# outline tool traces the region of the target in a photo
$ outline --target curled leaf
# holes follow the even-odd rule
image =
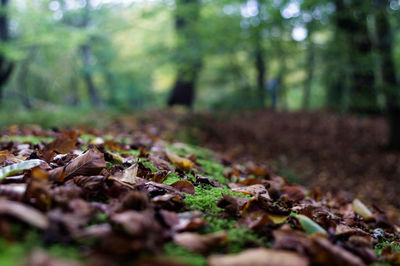
[[[373,215],[371,211],[358,199],[354,199],[353,202],[353,208],[355,212],[356,213],[365,219],[369,219],[373,217]]]
[[[307,234],[312,235],[318,233],[318,234],[327,235],[327,234],[326,230],[306,216],[305,215],[297,214],[293,216],[296,217],[300,223],[302,227]]]
[[[174,242],[178,245],[182,246],[192,252],[199,253],[203,253],[209,251],[223,243],[227,241],[227,236],[226,232],[222,231],[223,232],[218,232],[210,234],[204,235],[193,233],[181,233],[174,236]]]
[[[45,229],[49,226],[49,222],[46,216],[37,210],[24,204],[13,201],[5,200],[0,200],[0,215],[8,215],[24,221],[24,222],[40,229]]]
[[[266,199],[270,199],[270,197],[267,190],[264,185],[260,184],[256,184],[254,185],[246,186],[244,187],[232,188],[232,191],[240,193],[247,195],[255,196],[259,196]]]
[[[175,165],[180,168],[186,171],[190,171],[191,169],[194,165],[194,163],[188,159],[181,157],[174,153],[167,150],[166,153],[167,158]]]
[[[34,160],[29,160],[18,163],[13,164],[2,168],[0,168],[0,181],[2,180],[8,176],[15,174],[21,171],[31,169],[35,167],[40,165],[42,161],[38,159],[32,159]]]
[[[185,180],[180,180],[170,185],[175,188],[181,192],[190,193],[188,194],[194,195],[195,193],[195,189],[193,185],[189,182]]]
[[[238,254],[228,255],[213,255],[208,258],[208,264],[211,266],[250,266],[277,266],[275,265],[284,266],[305,266],[309,265],[308,261],[306,258],[299,255],[294,252],[277,250],[273,250],[262,248],[257,248],[244,251]]]

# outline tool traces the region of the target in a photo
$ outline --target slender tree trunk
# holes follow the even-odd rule
[[[38,47],[34,46],[30,48],[29,55],[26,59],[25,58],[20,66],[19,70],[17,84],[18,82],[18,89],[20,92],[21,102],[23,106],[27,109],[32,109],[33,105],[29,96],[28,88],[28,84],[27,80],[30,66],[32,61],[35,59],[37,52],[37,48]]]
[[[182,105],[192,107],[195,96],[195,91],[200,69],[201,71],[202,63],[201,38],[197,29],[200,9],[200,0],[178,0],[175,16],[175,28],[178,39],[177,52],[177,70],[176,79],[169,98],[168,103],[169,106],[176,105]]]
[[[103,104],[100,95],[99,95],[96,87],[93,80],[90,69],[91,67],[91,48],[89,44],[87,44],[81,46],[81,50],[83,62],[84,72],[83,76],[86,84],[87,86],[88,92],[90,99],[92,105],[96,107],[102,107]]]
[[[0,105],[2,101],[4,87],[8,80],[12,72],[14,64],[6,59],[4,55],[0,54]],[[7,0],[1,0],[1,4],[0,7],[1,11],[0,16],[0,41],[1,43],[5,43],[9,41],[9,34],[8,25],[7,10],[9,1]]]
[[[351,111],[365,113],[376,113],[378,110],[376,90],[374,84],[375,82],[372,59],[372,43],[368,34],[367,19],[369,8],[369,3],[363,0],[353,0],[349,1],[341,0],[335,0],[336,6],[337,25],[340,30],[345,33],[347,44],[348,42],[349,51],[348,55],[350,63],[351,69],[350,109]],[[354,12],[357,12],[356,17]]]
[[[306,67],[306,77],[304,83],[303,91],[302,108],[305,109],[309,109],[310,105],[310,100],[311,88],[314,74],[315,54],[315,45],[313,41],[312,40],[313,29],[313,25],[309,25],[308,30],[307,44],[306,64],[305,69]],[[312,23],[314,22],[309,22]]]
[[[83,77],[87,87],[90,100],[91,104],[95,107],[103,107],[103,103],[101,98],[98,92],[98,90],[94,83],[91,70],[92,66],[92,48],[89,40],[87,43],[80,46],[81,56],[82,54],[83,70]],[[91,6],[89,1],[87,1],[84,12],[82,20],[81,28],[87,28],[90,23],[90,10]]]
[[[400,150],[400,85],[396,78],[395,65],[393,59],[393,34],[386,9],[387,7],[387,1],[383,0],[373,0],[376,14],[375,15],[375,20],[377,40],[376,44],[381,63],[380,71],[382,76],[382,90],[384,93],[386,100],[386,107],[387,119],[389,126],[389,147],[395,149]]]
[[[264,57],[264,50],[261,43],[261,36],[258,36],[256,40],[255,49],[255,66],[257,74],[257,91],[259,103],[260,108],[265,106],[265,97],[266,75],[266,65]],[[260,33],[257,34],[260,35]]]

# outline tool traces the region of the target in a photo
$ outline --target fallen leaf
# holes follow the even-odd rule
[[[52,170],[52,177],[56,175],[58,180],[63,179],[59,182],[61,182],[74,177],[82,175],[83,176],[88,176],[97,175],[106,167],[106,163],[104,159],[104,154],[99,151],[95,148],[92,148],[81,155],[72,160],[68,165],[64,167],[60,167]],[[62,179],[63,173],[65,170],[65,176]]]
[[[32,169],[33,168],[40,165],[42,162],[42,160],[34,159],[32,160],[23,161],[18,163],[17,163],[1,168],[0,169],[0,181],[7,177],[8,176],[15,174],[24,170]]]
[[[199,253],[204,253],[209,251],[217,247],[223,243],[227,241],[228,238],[226,232],[222,231],[223,232],[218,232],[210,234],[205,235],[201,235],[196,233],[190,233],[188,232],[176,234],[174,237],[174,242],[179,245],[187,249],[192,252]]]
[[[174,183],[170,185],[178,190],[178,191],[187,193],[193,195],[195,194],[195,189],[193,185],[189,182],[185,180],[181,180],[174,182]]]
[[[49,222],[46,216],[39,211],[29,206],[13,201],[6,200],[0,199],[0,215],[8,215],[18,219],[26,223],[43,230],[49,227]]]
[[[211,255],[208,259],[208,264],[211,266],[279,266],[305,266],[309,265],[308,259],[297,254],[289,251],[273,250],[262,248],[257,248],[255,249],[249,249],[242,252],[238,254],[228,255]]]
[[[175,165],[180,168],[186,171],[190,171],[194,165],[194,163],[188,159],[181,157],[174,153],[170,151],[166,150],[166,155],[169,160]]]
[[[365,219],[372,219],[373,217],[373,215],[371,211],[358,199],[354,199],[352,204],[353,206],[354,212],[356,213]]]
[[[266,199],[270,199],[268,192],[264,185],[260,184],[257,184],[249,186],[234,188],[232,188],[232,191],[240,193],[247,195],[258,196],[262,197]]]
[[[305,215],[297,214],[296,215],[292,215],[297,218],[305,232],[310,235],[317,234],[327,235],[327,234],[326,230],[306,216]]]
[[[129,184],[135,184],[137,180],[139,177],[137,176],[138,170],[138,162],[136,162],[136,163],[129,167],[130,168],[125,169],[122,176],[120,180]]]
[[[304,199],[305,195],[305,191],[303,187],[292,185],[282,186],[282,194],[288,196],[290,200],[297,201]]]

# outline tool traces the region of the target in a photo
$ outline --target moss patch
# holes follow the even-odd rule
[[[206,265],[206,259],[204,256],[197,254],[191,252],[184,248],[173,243],[169,243],[165,245],[164,246],[164,254],[177,260],[189,265],[196,266],[202,266]]]
[[[34,232],[30,232],[27,236],[23,241],[15,243],[10,243],[4,239],[0,238],[0,265],[5,266],[10,266],[21,265],[26,257],[32,250],[36,248],[40,248],[44,250],[54,257],[73,260],[82,260],[83,258],[76,247],[61,245],[60,244],[48,246],[44,246],[39,237],[38,233]]]
[[[28,136],[10,136],[6,137],[0,138],[0,141],[3,142],[16,141],[22,143],[26,143],[39,144],[42,142],[50,142],[54,140],[54,138],[50,137],[29,136]]]

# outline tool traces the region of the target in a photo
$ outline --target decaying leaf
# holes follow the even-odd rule
[[[194,195],[195,193],[195,189],[193,185],[189,182],[185,180],[180,180],[170,185],[175,188],[181,192],[190,193],[188,194]]]
[[[170,151],[166,150],[166,155],[169,160],[175,165],[180,168],[186,171],[190,171],[194,165],[194,163],[188,159],[181,157],[178,155]]]
[[[52,179],[58,180],[60,182],[72,178],[76,176],[88,176],[97,175],[106,167],[106,163],[104,159],[104,154],[99,151],[95,148],[92,148],[87,151],[81,155],[72,160],[67,166],[53,169],[51,172]]]
[[[74,149],[77,142],[78,135],[77,135],[76,131],[71,131],[69,132],[62,132],[62,135],[51,142],[44,147],[45,151],[54,151],[61,154],[69,153],[70,152]]]
[[[252,185],[243,187],[233,188],[232,191],[245,194],[246,195],[258,196],[262,197],[266,199],[270,199],[268,192],[264,185],[260,184],[254,184],[256,185]]]
[[[169,171],[161,170],[162,171],[158,171],[154,173],[151,173],[150,178],[151,181],[158,183],[163,183],[167,178],[170,173]]]
[[[325,238],[319,237],[314,237],[313,240],[313,248],[315,255],[312,260],[312,264],[325,265],[341,265],[358,266],[362,266],[366,264],[358,257],[354,255],[345,249],[339,246],[333,244]]]
[[[1,168],[0,169],[0,181],[2,180],[8,176],[15,174],[24,170],[32,169],[33,168],[40,165],[42,162],[42,161],[37,159],[33,159],[33,160],[22,161],[22,162],[17,163]]]
[[[0,215],[8,215],[18,219],[26,223],[43,230],[49,226],[49,222],[46,216],[39,211],[35,209],[24,204],[12,201],[0,199]]]
[[[135,184],[137,180],[139,177],[137,176],[138,170],[138,163],[136,163],[134,164],[128,168],[124,170],[123,174],[120,180],[129,184]]]
[[[176,234],[174,237],[174,242],[179,245],[187,249],[192,252],[199,253],[204,253],[215,248],[228,240],[226,232],[222,231],[223,232],[218,232],[210,234],[205,235],[201,235],[196,233],[188,233],[188,232]]]
[[[173,171],[174,171],[174,167],[168,162],[167,161],[160,158],[156,156],[152,155],[150,155],[149,158],[152,163],[156,169],[160,170]]]
[[[211,255],[208,259],[208,264],[211,266],[305,266],[309,265],[308,259],[297,254],[289,251],[273,250],[262,248],[252,249],[246,250],[238,254],[228,255]]]

